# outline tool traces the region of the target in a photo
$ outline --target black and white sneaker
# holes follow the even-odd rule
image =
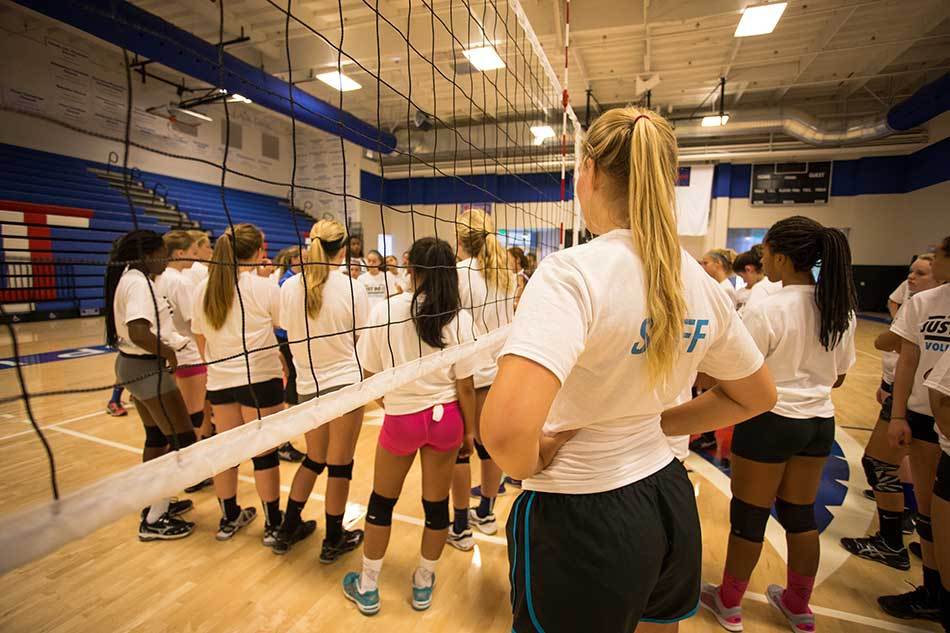
[[[481,532],[488,535],[493,535],[497,533],[498,529],[496,518],[494,513],[490,513],[484,517],[479,516],[476,508],[470,508],[469,513],[469,524],[475,527]]]
[[[195,523],[187,521],[171,516],[166,511],[158,520],[153,523],[149,523],[143,519],[140,523],[138,535],[140,541],[146,542],[156,540],[174,540],[184,538],[190,535],[193,531],[195,527]]]
[[[913,591],[898,595],[882,596],[878,598],[878,602],[883,611],[893,617],[904,619],[919,619],[940,622],[941,616],[939,601],[932,598],[929,593],[924,587],[920,586]]]
[[[191,494],[199,491],[205,488],[213,485],[213,478],[207,478],[195,484],[184,489],[185,492]]]
[[[177,517],[193,509],[194,503],[188,499],[180,500],[176,498],[171,498],[167,512],[172,517]],[[140,516],[141,520],[145,520],[150,508],[147,507],[142,509]]]
[[[319,562],[323,564],[331,564],[345,554],[357,548],[363,542],[364,534],[363,530],[344,530],[342,536],[337,543],[331,543],[325,538],[323,542]]]
[[[283,512],[280,512],[280,522],[275,524],[265,523],[264,532],[262,542],[265,547],[272,547],[277,543],[278,537],[278,532],[283,522]]]
[[[914,534],[916,527],[916,513],[908,511],[904,511],[902,518],[902,528],[903,534],[908,535]]]
[[[307,455],[295,448],[290,442],[286,442],[278,447],[277,451],[279,460],[296,463],[302,462]]]
[[[850,553],[861,558],[881,563],[894,568],[905,571],[910,569],[909,555],[906,549],[894,550],[887,546],[880,534],[876,534],[868,537],[850,538],[841,538],[841,545]]]
[[[257,515],[257,510],[253,507],[241,508],[237,517],[231,522],[223,515],[219,523],[219,529],[215,537],[218,541],[225,541],[231,539],[236,532],[253,521]]]
[[[317,522],[313,520],[300,522],[292,532],[285,530],[283,525],[278,531],[276,537],[276,541],[272,547],[272,551],[276,554],[281,555],[286,554],[291,548],[295,544],[307,538],[315,532],[317,526]]]

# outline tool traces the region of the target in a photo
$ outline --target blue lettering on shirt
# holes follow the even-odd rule
[[[684,319],[684,325],[687,326],[684,332],[683,338],[689,341],[686,352],[691,354],[695,349],[700,340],[708,338],[703,329],[709,325],[709,319]],[[640,328],[640,334],[641,340],[634,342],[631,348],[631,354],[638,355],[642,354],[646,352],[650,344],[649,329],[652,324],[651,319],[644,319]]]

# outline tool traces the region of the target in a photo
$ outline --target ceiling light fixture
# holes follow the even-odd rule
[[[734,34],[735,37],[743,37],[761,35],[770,33],[774,30],[786,7],[788,2],[779,2],[775,3],[747,7],[743,10],[741,19]]]
[[[729,115],[725,114],[726,115],[720,115],[704,116],[701,121],[701,127],[708,127],[725,126],[729,119]]]
[[[175,106],[170,106],[169,110],[173,112],[185,115],[204,121],[209,122],[213,122],[213,119],[209,116],[200,112]]]
[[[248,104],[252,103],[252,100],[239,94],[235,93],[228,97],[227,101],[230,103],[234,103],[238,102]]]
[[[315,78],[337,90],[344,92],[361,89],[363,87],[354,80],[338,71],[332,71],[319,74]]]
[[[556,134],[553,128],[549,125],[537,125],[531,126],[530,130],[534,138],[534,145],[541,145],[544,141],[555,137]]]
[[[480,71],[485,71],[496,70],[504,68],[505,64],[496,51],[493,46],[488,45],[469,49],[463,51],[463,53],[473,67]]]

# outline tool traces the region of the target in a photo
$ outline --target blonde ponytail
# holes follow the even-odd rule
[[[646,355],[649,376],[655,385],[665,385],[669,379],[681,350],[686,306],[682,281],[681,254],[675,210],[675,182],[678,158],[677,144],[672,127],[664,118],[653,111],[631,107],[611,110],[600,116],[591,127],[586,140],[582,145],[582,158],[591,158],[597,168],[610,176],[619,193],[625,194],[633,245],[642,262],[644,272],[647,313],[650,320],[650,344]]]
[[[302,260],[302,268],[306,291],[306,307],[308,317],[314,319],[318,317],[322,306],[323,288],[331,271],[331,260],[347,243],[347,236],[344,226],[335,220],[320,220],[312,226],[310,233],[310,244]]]
[[[507,252],[498,241],[491,218],[480,209],[472,208],[460,213],[456,222],[458,240],[467,253],[477,260],[488,287],[505,295],[511,292],[516,282],[508,264]]]
[[[213,329],[218,330],[225,324],[233,303],[236,289],[237,273],[236,266],[242,261],[251,260],[263,246],[263,233],[254,225],[243,223],[235,226],[233,231],[229,228],[216,240],[212,256],[206,291],[202,308],[209,323]]]

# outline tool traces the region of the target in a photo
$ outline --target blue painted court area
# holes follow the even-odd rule
[[[93,346],[47,352],[38,354],[25,355],[20,358],[20,365],[25,366],[89,357],[115,353],[114,348],[103,345],[101,346]],[[0,359],[0,370],[15,368],[17,365],[15,357],[6,358]]]
[[[824,468],[815,504],[815,516],[819,532],[823,532],[831,523],[834,517],[831,507],[842,507],[847,491],[847,485],[850,475],[850,467],[840,446],[836,441]],[[701,451],[696,453],[731,478],[731,472],[720,464],[713,455],[705,451]]]

